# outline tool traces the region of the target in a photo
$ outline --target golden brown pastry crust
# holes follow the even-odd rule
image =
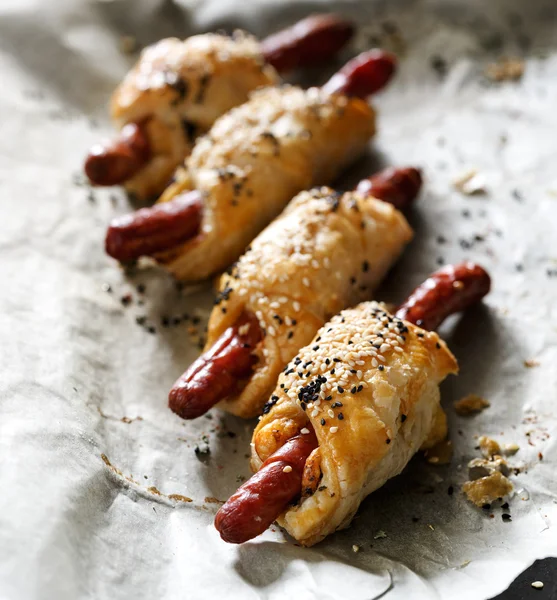
[[[191,37],[183,41],[176,38],[167,38],[145,49],[138,62],[115,91],[111,103],[112,118],[118,128],[129,122],[144,122],[153,154],[151,161],[134,177],[126,183],[126,189],[142,197],[158,195],[168,183],[175,169],[191,151],[195,138],[209,129],[217,118],[248,99],[249,93],[260,87],[276,84],[280,80],[275,70],[264,62],[259,43],[255,38],[242,32],[236,32],[233,37],[209,33]]]
[[[258,351],[259,362],[250,381],[240,394],[221,403],[220,407],[241,417],[251,417],[259,414],[275,385],[280,372],[301,347],[310,342],[318,328],[342,309],[369,297],[399,256],[413,234],[404,216],[390,204],[353,192],[340,194],[326,187],[300,193],[291,201],[286,210],[253,241],[250,248],[230,271],[221,277],[217,302],[209,322],[207,348],[211,347],[221,334],[234,323],[243,309],[255,314],[266,335]]]
[[[456,360],[436,333],[425,331],[409,323],[394,318],[375,302],[367,302],[341,313],[324,326],[309,345],[302,349],[280,377],[268,410],[255,429],[252,447],[252,466],[255,471],[267,457],[265,444],[259,444],[259,435],[264,440],[269,429],[282,427],[286,421],[302,427],[309,421],[315,430],[320,447],[322,479],[316,492],[285,512],[278,521],[300,543],[310,547],[332,532],[349,524],[362,500],[392,477],[400,473],[413,455],[432,434],[439,410],[439,384],[448,374],[457,372]]]
[[[178,179],[161,197],[161,201],[168,201],[183,191],[197,189],[206,195],[201,235],[180,247],[156,257],[180,280],[200,280],[220,271],[240,256],[250,242],[286,205],[301,190],[332,181],[346,166],[362,154],[375,129],[374,110],[361,99],[327,95],[316,87],[305,91],[292,85],[278,88],[267,88],[255,93],[250,100],[218,119],[208,135],[199,140]]]

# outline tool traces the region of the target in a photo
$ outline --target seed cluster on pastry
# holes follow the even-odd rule
[[[313,418],[322,416],[321,424],[325,426],[329,422],[331,433],[336,433],[343,418],[341,399],[330,402],[334,396],[340,399],[345,391],[353,395],[362,391],[370,385],[363,376],[362,366],[369,364],[380,371],[385,370],[389,354],[394,353],[403,353],[408,329],[404,322],[387,312],[381,304],[373,302],[369,304],[369,313],[365,328],[362,328],[361,314],[358,318],[353,316],[353,311],[344,311],[332,319],[319,333],[313,345],[304,347],[287,367],[279,382],[281,390]],[[278,401],[279,397],[274,395],[264,408],[264,415]]]

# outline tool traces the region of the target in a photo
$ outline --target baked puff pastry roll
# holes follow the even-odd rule
[[[353,24],[336,15],[313,15],[261,41],[239,30],[231,36],[210,33],[194,36],[184,41],[174,38],[165,39],[144,50],[138,62],[113,95],[111,106],[112,119],[121,133],[111,142],[94,145],[86,161],[85,170],[93,184],[112,185],[124,183],[131,193],[146,198],[160,194],[168,182],[174,170],[190,152],[195,138],[209,129],[217,118],[233,107],[247,100],[250,92],[260,87],[278,84],[279,78],[277,73],[330,60],[353,35]]]
[[[369,140],[375,132],[375,112],[364,100],[340,95],[329,95],[315,88],[306,91],[294,86],[284,86],[279,88],[269,88],[255,93],[249,101],[218,119],[208,135],[199,140],[183,170],[177,173],[177,180],[162,196],[159,202],[167,202],[186,192],[196,190],[203,197],[203,215],[198,235],[184,244],[154,255],[177,279],[195,282],[223,270],[240,255],[257,234],[273,219],[298,192],[318,184],[330,182],[349,164],[362,154]]]
[[[437,440],[445,437],[446,431],[439,430],[440,397],[439,384],[448,375],[458,372],[457,361],[436,333],[423,330],[388,313],[383,306],[375,302],[366,302],[341,313],[324,326],[309,345],[302,349],[283,374],[254,432],[251,463],[255,472],[279,446],[277,439],[309,426],[315,431],[318,445],[310,459],[309,473],[302,485],[302,496],[298,504],[287,509],[277,521],[298,541],[307,547],[315,544],[334,531],[348,525],[365,497],[402,471],[411,458],[434,434]],[[312,479],[312,472],[319,477]]]
[[[338,193],[329,188],[320,188],[298,194],[279,218],[260,234],[234,267],[220,279],[218,301],[209,321],[207,348],[211,347],[227,328],[233,325],[241,314],[246,312],[254,314],[265,335],[255,352],[258,359],[252,376],[244,389],[220,403],[219,407],[241,417],[251,417],[257,415],[274,387],[279,374],[298,349],[308,343],[327,320],[342,309],[370,296],[396,261],[413,234],[403,214],[386,202],[354,192]]]
[[[145,49],[138,62],[115,91],[111,101],[111,114],[115,127],[119,129],[130,123],[141,123],[149,144],[151,158],[137,173],[124,183],[128,191],[144,198],[158,195],[165,188],[176,169],[190,153],[197,136],[208,131],[218,117],[247,100],[250,92],[260,87],[278,84],[279,78],[273,67],[265,63],[256,37],[238,31],[233,37],[209,33],[181,40],[176,38],[167,38]]]

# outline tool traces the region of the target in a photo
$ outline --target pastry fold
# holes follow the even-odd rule
[[[251,417],[259,414],[275,385],[280,373],[301,347],[310,342],[319,328],[331,317],[343,309],[369,297],[399,256],[413,234],[403,214],[388,203],[354,192],[338,193],[325,187],[299,193],[284,212],[255,239],[248,250],[230,270],[221,277],[216,305],[209,320],[207,348],[211,347],[221,334],[245,311],[255,314],[265,335],[256,352],[258,359],[251,379],[239,395],[232,396],[219,404],[220,408],[243,417]]]
[[[264,62],[259,43],[255,38],[243,32],[236,32],[233,37],[209,33],[191,37],[183,41],[176,38],[164,39],[144,50],[138,62],[115,91],[111,101],[111,115],[118,128],[130,122],[143,123],[148,136],[152,152],[152,159],[140,172],[126,183],[126,188],[140,197],[158,195],[167,185],[174,171],[191,151],[196,137],[210,129],[216,119],[232,108],[246,101],[253,90],[278,83],[279,78],[275,70]]]
[[[223,270],[241,255],[252,240],[287,204],[299,191],[331,182],[345,167],[362,154],[375,129],[375,113],[364,100],[337,95],[330,96],[315,87],[306,91],[290,85],[277,88],[267,88],[254,93],[250,100],[218,119],[208,134],[198,141],[183,170],[178,170],[176,182],[161,196],[161,201],[168,201],[184,191],[199,190],[204,196],[203,218],[200,235],[182,245],[154,257],[180,280],[199,280]]]
[[[363,499],[391,478],[401,472],[414,454],[432,436],[439,437],[440,405],[439,383],[449,374],[458,371],[456,360],[438,335],[395,318],[376,302],[366,302],[342,312],[321,328],[311,343],[302,349],[280,377],[270,401],[254,432],[251,463],[254,471],[259,469],[285,431],[288,436],[310,423],[317,435],[319,447],[317,455],[321,476],[314,492],[303,490],[300,501],[285,512],[277,521],[298,541],[305,546],[311,546],[336,530],[348,526]]]

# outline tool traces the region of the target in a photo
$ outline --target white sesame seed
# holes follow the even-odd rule
[[[372,365],[375,369],[378,365],[378,362],[376,358],[374,357],[372,360]]]
[[[337,432],[338,431],[338,427],[336,426],[332,426],[334,427],[331,427],[329,431],[333,434]]]
[[[386,362],[386,360],[384,356],[380,355],[379,356],[378,354],[377,359],[383,362]]]
[[[379,350],[383,353],[387,351],[388,350],[390,350],[390,346],[388,344],[384,343],[385,344],[382,344]]]
[[[396,352],[403,353],[403,349],[401,347],[397,346],[395,347],[394,348],[394,349]]]
[[[365,365],[365,361],[359,360],[357,360],[355,364],[359,366],[361,366]]]
[[[268,333],[272,336],[275,336],[275,330],[273,326],[269,326],[267,329]]]
[[[327,413],[330,418],[334,418],[335,416],[335,414],[333,410],[331,409],[329,409]]]
[[[314,418],[319,414],[319,410],[316,408],[314,408],[311,414],[311,417]]]
[[[283,469],[284,474],[285,473],[289,473],[292,472],[293,469],[292,468],[290,465],[286,465]]]
[[[545,584],[541,581],[535,581],[531,583],[531,587],[535,588],[536,589],[543,589],[544,585]]]
[[[287,315],[284,319],[284,321],[287,326],[291,326],[292,324],[291,318],[288,316]]]
[[[310,433],[309,429],[304,427],[300,430],[301,434],[308,434]]]
[[[294,303],[293,301],[293,307],[296,312],[298,312],[300,310],[300,306],[299,302],[295,301]]]
[[[278,302],[274,301],[269,304],[270,308],[277,309],[281,306],[280,305]]]
[[[303,285],[307,287],[310,287],[310,282],[308,278],[306,277],[305,276],[302,280]]]

